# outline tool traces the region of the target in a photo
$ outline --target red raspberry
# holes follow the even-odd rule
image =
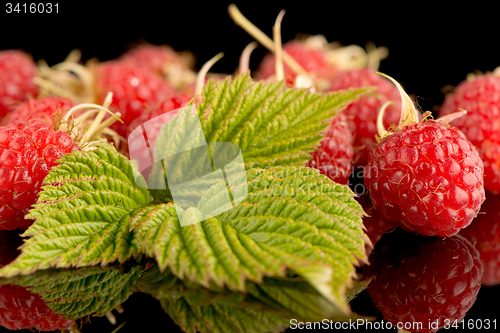
[[[459,111],[460,108],[467,111],[467,116],[455,120],[451,123],[462,131],[465,135],[476,147],[484,164],[484,170],[485,190],[497,193],[500,191],[500,83],[500,77],[492,74],[487,74],[468,81],[464,81],[457,86],[454,92],[446,97],[439,111],[439,117]]]
[[[151,165],[150,152],[154,152],[155,148],[155,143],[161,128],[173,118],[177,114],[177,110],[185,106],[192,98],[192,96],[185,94],[178,94],[166,100],[161,104],[155,108],[148,110],[148,112],[142,113],[140,117],[133,122],[129,128],[128,139],[128,145],[129,155],[133,160],[137,161],[139,169],[147,181],[150,169],[146,168]],[[146,122],[148,122],[144,129],[147,134],[148,144],[144,140],[144,135],[143,130],[132,131]],[[147,148],[149,144],[151,151]]]
[[[385,138],[370,152],[364,180],[375,208],[381,212],[384,219],[395,226],[426,235],[451,236],[469,224],[478,212],[485,197],[483,182],[483,165],[475,148],[458,129],[432,120],[426,122],[404,126],[402,130]]]
[[[42,331],[51,331],[61,329],[68,329],[74,322],[74,320],[69,320],[54,314],[42,300],[39,296],[30,292],[23,287],[11,285],[0,286],[0,326],[4,327],[11,330],[32,329],[36,329]],[[16,232],[0,230],[0,267],[7,265],[16,258],[19,253],[18,247],[23,243],[22,239]]]
[[[4,123],[7,124],[16,121],[24,121],[34,119],[44,120],[51,125],[54,125],[54,115],[58,112],[63,113],[76,105],[72,100],[63,97],[49,96],[48,97],[26,101],[19,105],[4,119]]]
[[[377,97],[371,96],[363,97],[349,105],[343,112],[347,116],[349,127],[354,136],[354,149],[355,159],[354,164],[357,166],[363,166],[367,164],[367,159],[369,151],[376,145],[375,135],[377,134],[376,121],[379,112],[383,104],[388,101],[395,102],[385,110],[384,119],[384,124],[386,128],[393,124],[397,124],[400,118],[401,98],[398,89],[388,80],[380,76],[373,69],[366,68],[341,72],[331,80],[331,85],[330,90],[335,91],[345,89],[372,86],[377,87]]]
[[[352,165],[353,157],[353,146],[352,148],[353,139],[352,135],[348,128],[346,116],[342,114],[338,114],[333,120],[331,124],[328,128],[325,137],[321,142],[319,149],[312,154],[312,158],[306,165],[311,168],[319,169],[321,173],[327,176],[335,182],[346,185],[348,183]]]
[[[369,259],[370,265],[364,267],[363,277],[373,277],[367,290],[375,305],[382,314],[385,320],[398,327],[413,332],[434,332],[448,324],[452,324],[456,320],[460,322],[474,303],[480,288],[480,284],[483,267],[478,252],[469,241],[458,235],[446,238],[428,237],[408,233],[401,230],[397,230],[384,235],[377,244]]]
[[[487,193],[487,199],[481,207],[481,212],[467,228],[461,230],[459,234],[467,239],[473,244],[479,252],[484,266],[484,272],[482,278],[482,284],[486,286],[494,286],[500,284],[500,212],[498,208],[500,205],[500,196]]]
[[[27,100],[29,96],[36,97],[38,93],[38,87],[33,81],[34,78],[37,72],[37,68],[31,57],[22,51],[14,50],[5,50],[0,52],[0,119],[6,115],[16,103]]]
[[[120,59],[125,62],[129,62],[135,65],[145,67],[159,75],[164,75],[167,66],[174,65],[186,69],[192,67],[192,61],[189,57],[183,56],[175,51],[169,45],[162,45],[142,44],[128,51],[121,56]]]
[[[108,92],[113,92],[113,101],[109,109],[115,108],[120,112],[123,123],[117,122],[110,127],[119,133],[120,135],[125,136],[128,128],[134,119],[138,118],[143,111],[148,108],[156,105],[174,94],[174,90],[170,84],[155,73],[143,67],[138,66],[125,62],[111,61],[98,66],[96,75],[97,85],[97,92],[103,102]]]
[[[17,228],[26,229],[33,222],[23,217],[35,202],[43,180],[50,169],[58,163],[54,162],[64,154],[79,149],[68,134],[62,131],[56,131],[46,122],[38,120],[31,120],[27,122],[15,122],[0,128],[0,229],[12,230]]]
[[[23,287],[11,285],[0,286],[0,325],[11,330],[32,329],[43,331],[50,331],[67,329],[76,321],[72,319],[67,319],[53,313],[50,309],[39,296],[30,292]]]
[[[338,69],[333,65],[328,63],[325,52],[314,48],[309,47],[308,48],[304,42],[297,40],[293,40],[283,44],[283,50],[289,54],[293,58],[309,73],[317,77],[330,79],[338,73]],[[275,75],[275,58],[274,54],[269,54],[264,57],[256,74],[256,80],[263,80]],[[284,69],[285,77],[289,83],[294,82],[297,75],[288,65],[284,64]]]
[[[356,199],[362,206],[367,215],[363,217],[363,223],[366,229],[366,233],[372,243],[373,247],[380,240],[384,233],[388,232],[395,227],[386,223],[381,216],[380,212],[375,209],[368,195],[364,195],[356,198]],[[365,250],[368,256],[372,253],[373,248],[368,245],[365,245]]]

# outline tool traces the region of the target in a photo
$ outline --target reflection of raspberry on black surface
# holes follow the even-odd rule
[[[2,285],[0,288],[0,325],[11,330],[30,329],[34,329],[42,331],[51,331],[59,329],[67,329],[73,324],[74,320],[66,319],[53,313],[38,295],[32,293],[23,287],[11,285]],[[7,265],[16,258],[19,253],[17,249],[23,242],[17,232],[1,230],[0,233],[0,267]]]
[[[486,286],[492,286],[500,284],[500,213],[499,209],[500,205],[500,196],[487,193],[487,199],[482,206],[480,213],[467,228],[461,230],[459,234],[468,239],[473,244],[479,252],[484,266],[484,273],[482,277],[482,284]]]
[[[461,321],[475,301],[479,290],[483,267],[478,252],[469,241],[458,235],[446,238],[428,237],[412,234],[398,229],[393,232],[384,235],[378,243],[370,256],[370,266],[365,266],[364,277],[374,277],[368,288],[368,292],[377,308],[382,314],[385,320],[395,325],[399,322],[407,330],[414,332],[414,329],[407,329],[414,323],[422,323],[422,327],[418,332],[434,332],[448,323],[452,323],[456,320]],[[428,323],[436,323],[434,327]]]

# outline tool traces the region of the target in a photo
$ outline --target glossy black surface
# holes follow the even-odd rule
[[[282,8],[287,11],[282,24],[282,39],[287,42],[298,33],[324,34],[329,41],[337,40],[346,45],[353,44],[363,45],[369,41],[389,49],[389,57],[381,63],[380,70],[400,81],[408,93],[418,95],[417,101],[424,111],[442,103],[443,95],[440,91],[445,85],[456,85],[474,70],[491,71],[500,64],[497,40],[491,36],[498,32],[496,8],[477,8],[470,5],[459,7],[451,2],[444,6],[425,7],[420,4],[406,4],[401,7],[394,7],[376,2],[365,4],[350,2],[330,4],[314,1],[278,4],[236,1],[242,13],[269,35],[276,16]],[[125,51],[130,44],[144,39],[155,44],[170,44],[177,50],[190,50],[197,56],[197,68],[220,51],[226,56],[213,67],[213,72],[230,73],[237,67],[239,55],[252,38],[232,22],[227,13],[228,2],[196,2],[190,1],[140,2],[105,4],[93,0],[60,6],[60,13],[49,16],[38,14],[6,14],[2,2],[0,10],[0,50],[21,48],[32,54],[35,60],[44,59],[51,65],[62,61],[73,48],[81,49],[84,61],[94,57],[102,61],[115,58]],[[127,322],[118,332],[154,331],[159,332],[176,332],[181,331],[162,310],[158,301],[146,294],[134,294],[123,305],[125,312],[116,315],[117,325],[113,326],[104,318],[93,318],[81,328],[81,332],[112,332],[120,323]],[[481,288],[476,302],[464,320],[500,320],[497,304],[500,294],[500,286]],[[366,292],[362,292],[351,304],[354,311],[368,315],[378,315]],[[267,51],[260,46],[252,55],[250,66],[254,69]]]

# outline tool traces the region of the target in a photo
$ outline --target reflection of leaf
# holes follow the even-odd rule
[[[36,220],[23,236],[32,236],[21,247],[22,252],[12,263],[0,269],[0,275],[4,277],[32,273],[38,269],[89,266],[97,264],[106,264],[115,261],[123,262],[132,257],[138,256],[139,252],[134,235],[129,232],[129,220],[136,210],[149,204],[150,198],[148,191],[136,185],[132,167],[126,157],[120,154],[109,144],[99,144],[96,150],[89,152],[76,151],[65,156],[60,160],[61,164],[51,169],[44,181],[44,187],[34,208],[30,210],[28,217]]]
[[[349,308],[345,299],[346,288],[352,285],[355,274],[354,264],[360,260],[366,260],[364,248],[367,237],[364,233],[361,218],[363,211],[360,205],[355,201],[349,188],[335,183],[315,170],[303,167],[277,167],[266,170],[254,169],[247,172],[247,182],[240,186],[248,186],[248,196],[233,208],[216,217],[210,217],[202,222],[186,225],[185,221],[189,214],[204,216],[198,209],[191,208],[178,218],[174,204],[163,204],[142,209],[131,219],[131,225],[135,228],[138,242],[143,252],[148,256],[156,259],[161,270],[170,269],[176,277],[198,283],[207,288],[217,286],[221,288],[225,286],[234,291],[246,291],[246,281],[261,283],[264,277],[284,277],[291,272],[302,277],[334,305],[339,313],[348,314]],[[237,185],[230,190],[237,192]],[[202,201],[208,204],[209,199]]]
[[[264,279],[263,284],[257,284],[247,281],[247,293],[233,292],[215,287],[211,290],[206,289],[198,284],[180,280],[167,270],[161,273],[155,264],[150,270],[146,271],[136,285],[136,290],[150,294],[159,299],[164,309],[185,332],[244,332],[258,332],[281,331],[290,325],[290,319],[295,319],[306,322],[311,321],[320,321],[324,319],[335,321],[345,321],[361,319],[374,319],[354,314],[344,316],[337,313],[336,308],[307,283],[296,279]],[[226,324],[223,328],[222,323]]]
[[[361,277],[359,277],[359,279],[354,282],[354,286],[348,290],[347,297],[348,302],[349,302],[353,299],[360,293],[367,288],[370,282],[371,282],[371,278],[367,279],[361,279]]]
[[[104,315],[126,300],[132,293],[131,288],[141,276],[142,267],[134,266],[127,271],[122,267],[96,267],[73,269],[51,269],[35,272],[34,274],[1,280],[1,284],[14,284],[24,286],[41,297],[48,306],[56,313],[70,319],[76,319],[93,314],[100,316]]]

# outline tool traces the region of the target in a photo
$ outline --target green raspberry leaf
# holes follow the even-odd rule
[[[69,319],[77,319],[89,315],[102,316],[124,302],[132,293],[132,287],[142,274],[143,268],[139,266],[134,266],[127,269],[123,267],[105,267],[93,266],[95,267],[72,269],[50,269],[38,271],[30,275],[15,277],[1,280],[0,284],[13,284],[27,287],[30,291],[39,295],[53,312]]]
[[[346,301],[347,288],[353,286],[356,265],[361,261],[366,261],[365,244],[370,241],[363,230],[362,218],[363,210],[354,198],[354,193],[346,186],[336,184],[316,170],[304,167],[275,167],[267,169],[252,169],[246,172],[246,182],[230,187],[236,203],[231,209],[219,212],[219,216],[212,216],[218,200],[217,191],[228,191],[225,186],[214,185],[200,201],[198,208],[183,209],[172,203],[142,208],[131,220],[130,225],[136,232],[137,240],[142,252],[156,260],[161,271],[168,269],[178,278],[196,283],[206,288],[227,288],[232,291],[247,292],[247,282],[262,283],[265,277],[277,277],[284,278],[292,274],[305,280],[337,308],[339,313],[349,315],[349,308]],[[238,194],[243,186],[248,189],[247,195],[240,198]],[[240,178],[243,173],[235,174],[228,178]]]
[[[244,74],[218,82],[211,81],[204,88],[200,102],[197,107],[199,117],[207,142],[231,142],[240,147],[246,164],[247,168],[258,167],[263,168],[276,165],[301,165],[310,159],[309,153],[315,150],[332,118],[349,104],[368,92],[370,88],[364,88],[333,92],[322,94],[311,93],[307,89],[287,88],[283,82],[253,82],[248,74]]]
[[[367,87],[320,94],[311,93],[307,89],[287,88],[283,82],[253,82],[249,75],[243,74],[217,82],[210,80],[205,86],[197,104],[191,104],[178,113],[163,127],[151,146],[154,151],[154,162],[148,182],[156,202],[170,202],[175,195],[171,193],[172,186],[179,185],[213,172],[212,184],[208,176],[203,179],[205,183],[196,185],[198,190],[192,190],[182,194],[177,193],[179,202],[203,196],[202,190],[218,181],[215,171],[223,167],[214,160],[230,162],[232,159],[223,159],[221,155],[231,156],[229,145],[241,152],[241,167],[248,169],[257,167],[262,168],[281,165],[302,165],[311,159],[310,153],[315,151],[333,117],[354,101],[371,90]]]
[[[97,149],[89,152],[76,151],[61,158],[59,165],[51,169],[44,181],[44,185],[37,202],[26,217],[35,219],[34,223],[22,236],[30,236],[21,247],[21,254],[10,264],[0,269],[0,277],[9,277],[20,274],[29,274],[39,269],[80,267],[111,263],[115,261],[122,263],[131,258],[137,257],[140,253],[134,234],[129,232],[129,220],[138,209],[149,204],[151,199],[148,191],[136,185],[136,177],[131,163],[126,157],[118,153],[110,144],[98,144]]]

